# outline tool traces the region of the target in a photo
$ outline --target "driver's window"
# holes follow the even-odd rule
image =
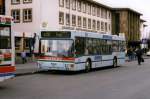
[[[80,37],[76,37],[75,42],[75,52],[77,56],[82,55],[84,55],[84,49],[85,43],[84,42],[84,38]]]

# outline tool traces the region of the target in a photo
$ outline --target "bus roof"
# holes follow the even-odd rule
[[[111,40],[120,40],[125,41],[125,38],[123,36],[113,35],[101,33],[92,32],[78,31],[73,31],[75,30],[70,31],[66,31],[62,30],[63,31],[42,31],[41,37],[46,38],[67,38],[82,37],[93,38],[97,38]]]
[[[75,36],[84,37],[97,38],[111,40],[120,40],[125,41],[125,38],[121,36],[115,35],[106,34],[102,33],[89,32],[77,31],[71,31],[71,34],[74,38]]]

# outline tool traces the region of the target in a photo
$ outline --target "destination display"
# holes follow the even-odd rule
[[[70,38],[71,36],[71,32],[63,31],[42,31],[41,33],[41,37],[46,38]]]

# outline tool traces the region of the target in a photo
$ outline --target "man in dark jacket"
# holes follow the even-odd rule
[[[133,53],[130,47],[127,51],[127,55],[129,59],[130,62],[132,59],[132,55]]]
[[[136,51],[136,55],[138,60],[138,65],[141,65],[142,57],[143,52],[142,49],[138,48]]]

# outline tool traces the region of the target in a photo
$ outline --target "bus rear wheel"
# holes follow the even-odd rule
[[[117,62],[117,58],[114,58],[113,61],[113,66],[115,69],[118,65]]]
[[[91,63],[88,59],[88,61],[86,61],[85,66],[85,72],[89,72],[91,69]]]

